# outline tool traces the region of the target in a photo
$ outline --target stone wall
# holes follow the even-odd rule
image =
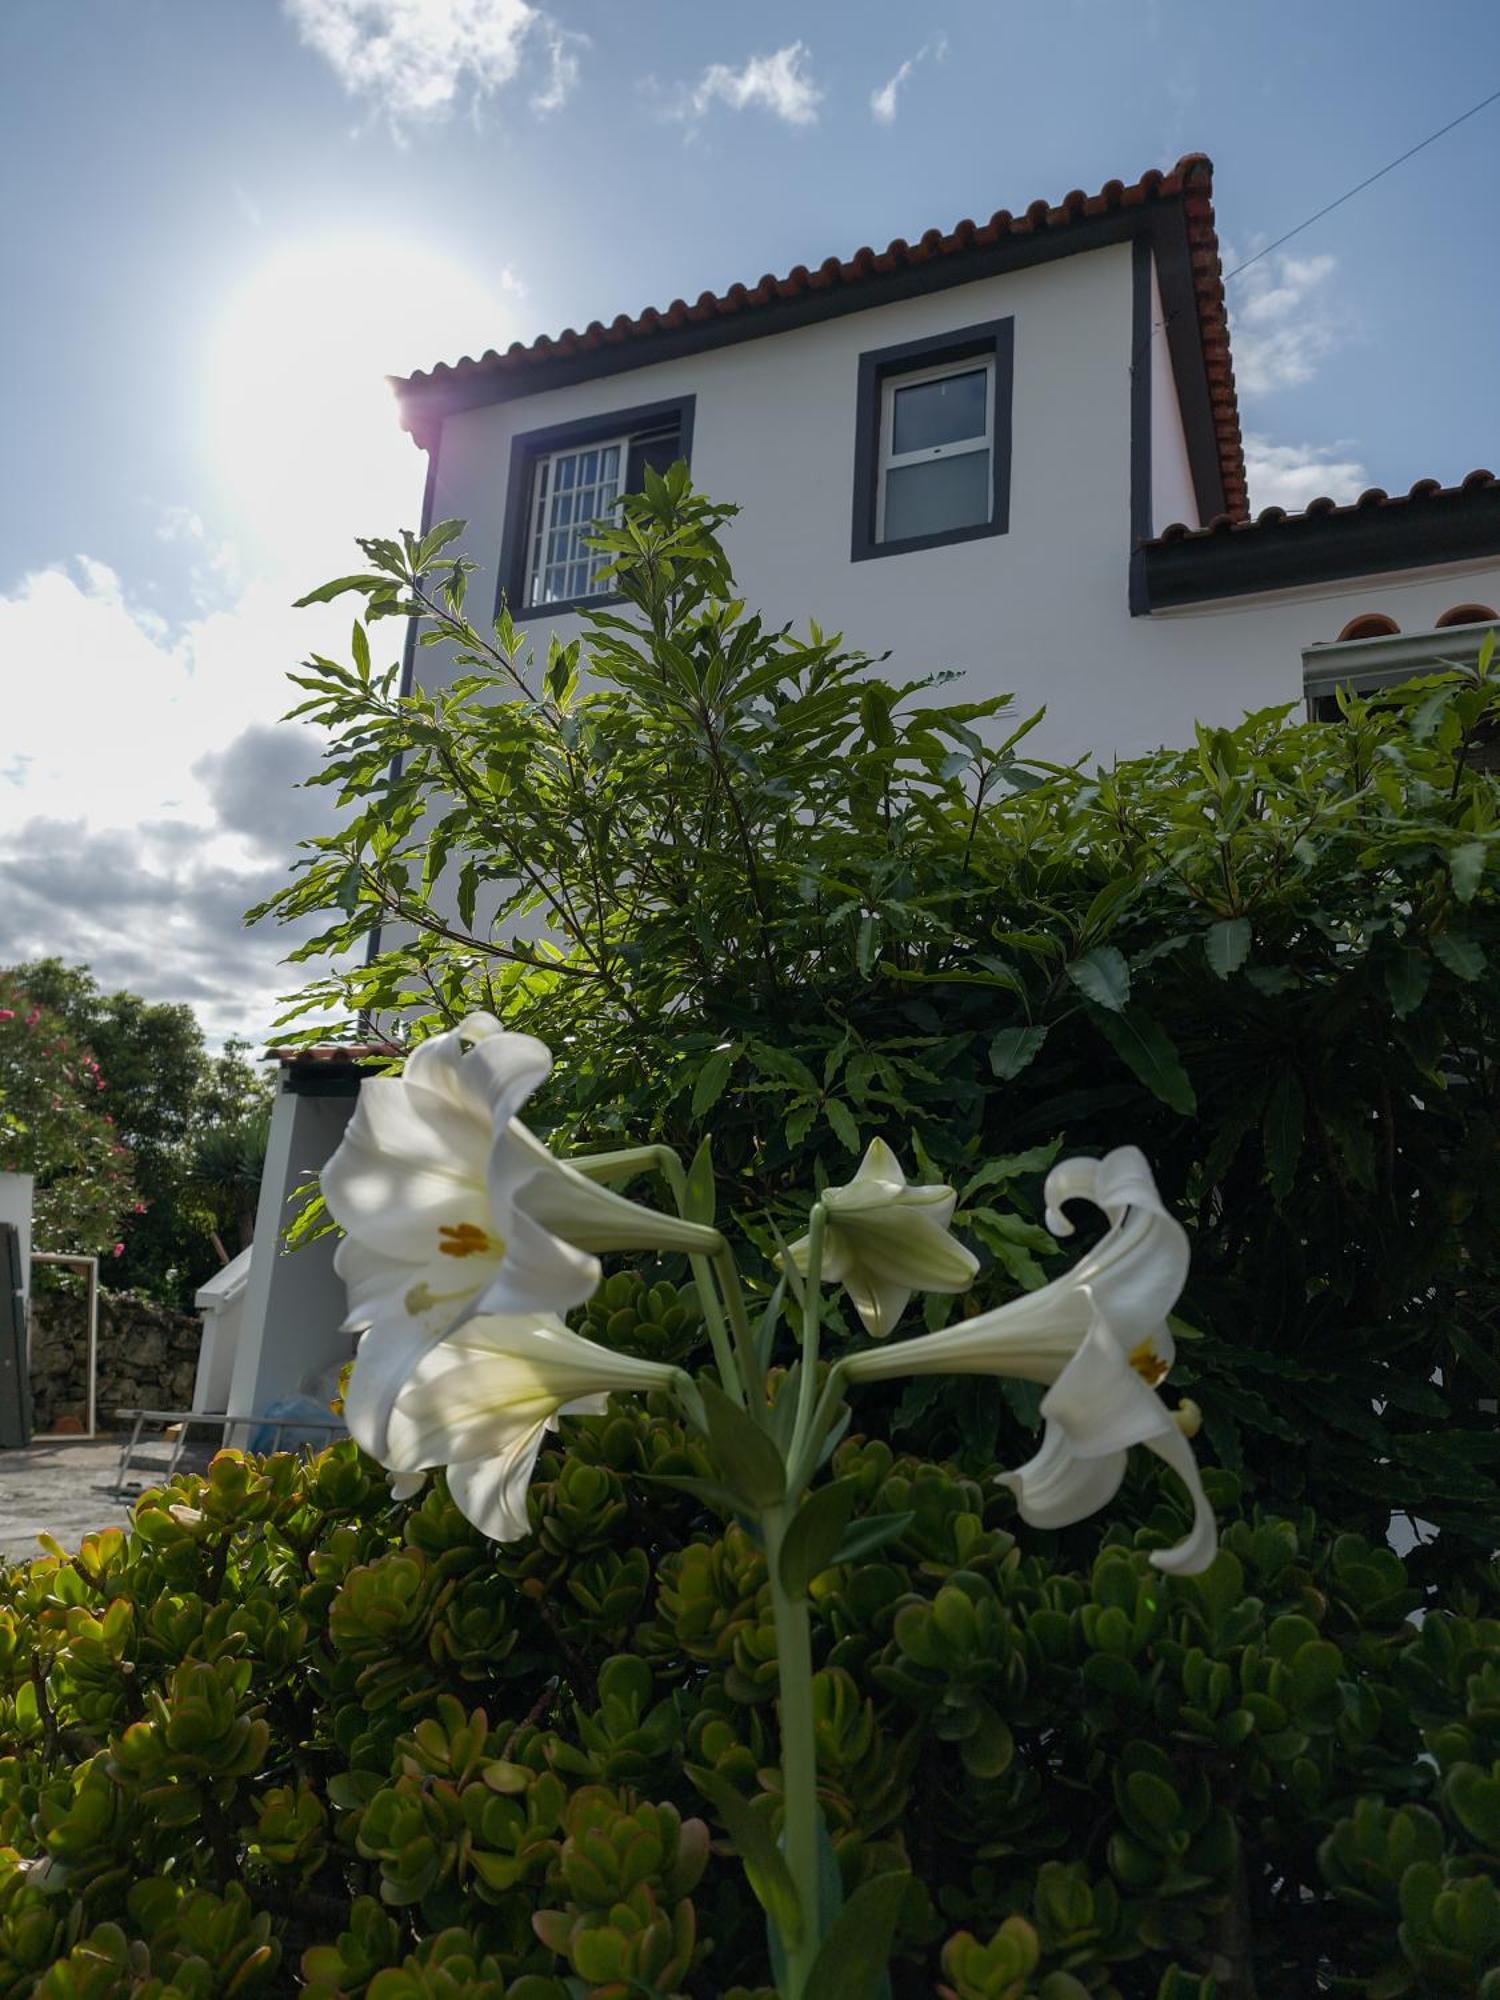
[[[128,1292],[99,1292],[97,1411],[99,1429],[115,1428],[117,1407],[185,1409],[191,1405],[202,1327],[199,1315],[157,1304]],[[31,1369],[35,1433],[86,1428],[87,1311],[82,1284],[75,1288],[36,1290],[32,1300]]]

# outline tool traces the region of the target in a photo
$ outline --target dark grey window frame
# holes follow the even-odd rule
[[[1005,534],[1009,530],[1014,359],[1014,317],[1007,317],[860,354],[859,360],[856,423],[851,560],[855,562],[910,553]],[[988,522],[934,534],[883,541],[876,540],[880,430],[884,386],[892,377],[953,362],[957,364],[976,358],[993,359],[995,390],[992,460],[991,516]]]
[[[537,460],[552,452],[586,447],[591,443],[659,426],[674,417],[679,425],[680,456],[691,463],[696,396],[688,394],[648,404],[605,412],[516,434],[512,439],[505,500],[496,599],[496,616],[506,604],[517,625],[539,618],[563,615],[616,601],[615,593],[601,592],[529,607],[524,601],[532,497]]]

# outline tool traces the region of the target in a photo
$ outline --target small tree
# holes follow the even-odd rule
[[[62,1018],[39,1002],[14,974],[0,972],[0,1168],[35,1176],[34,1249],[113,1258],[122,1254],[125,1231],[138,1204],[130,1154],[110,1112],[100,1108],[109,1101],[107,1079],[94,1053],[74,1039]]]
[[[231,1039],[219,1054],[211,1054],[193,1010],[181,1003],[151,1002],[128,990],[104,992],[88,968],[49,958],[19,966],[15,974],[38,1000],[61,1015],[75,1037],[88,1043],[109,1079],[111,1112],[135,1159],[143,1205],[124,1237],[124,1252],[110,1267],[110,1282],[168,1303],[188,1305],[195,1287],[220,1262],[213,1237],[240,1233],[243,1192],[229,1196],[198,1169],[203,1148],[235,1154],[243,1171],[254,1148],[268,1088],[247,1058],[247,1044]]]

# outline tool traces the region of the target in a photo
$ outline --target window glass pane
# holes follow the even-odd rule
[[[891,450],[896,455],[986,435],[987,377],[982,368],[898,389],[894,393]]]
[[[625,490],[634,493],[642,491],[645,483],[645,470],[648,466],[659,474],[663,474],[682,456],[679,429],[675,427],[658,433],[631,439]]]
[[[991,510],[990,452],[985,449],[889,470],[886,475],[884,527],[884,541],[895,541],[989,523]]]
[[[609,517],[620,489],[621,448],[617,443],[557,454],[539,464],[535,490],[536,562],[530,581],[529,602],[550,603],[593,594],[607,556],[586,546],[596,523]]]

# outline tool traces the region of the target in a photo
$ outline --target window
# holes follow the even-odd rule
[[[861,356],[856,443],[852,560],[908,552],[1005,532],[1008,527],[1012,321],[1004,320]]]
[[[629,445],[625,439],[539,457],[533,474],[532,525],[524,604],[532,608],[594,595],[599,573],[608,558],[586,540],[598,522],[609,517],[621,488],[620,468]]]
[[[609,557],[588,544],[598,524],[610,521],[621,493],[642,490],[647,466],[660,473],[690,453],[693,401],[691,397],[519,435],[513,440],[500,565],[499,598],[517,615],[571,610],[609,595],[601,575]]]

